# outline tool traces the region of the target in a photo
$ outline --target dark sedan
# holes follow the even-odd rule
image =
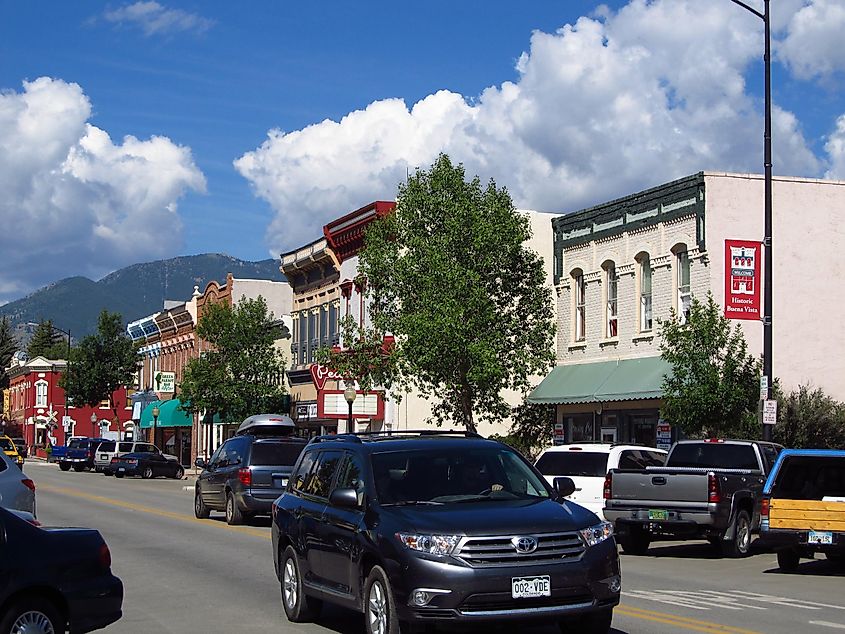
[[[177,459],[158,454],[137,452],[123,455],[112,458],[108,470],[113,473],[115,477],[120,478],[126,476],[140,476],[145,479],[163,476],[180,479],[184,476],[184,469]]]
[[[83,528],[41,528],[5,509],[0,508],[0,592],[0,603],[3,607],[0,620],[0,632],[65,632],[84,633],[103,628],[122,617],[123,584],[111,572],[111,554],[98,530]]]

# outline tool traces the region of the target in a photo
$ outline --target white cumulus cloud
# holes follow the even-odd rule
[[[845,180],[845,115],[842,115],[837,119],[835,131],[828,138],[825,149],[830,158],[830,167],[825,176],[827,178]]]
[[[140,1],[112,10],[105,11],[103,17],[107,22],[137,26],[147,36],[167,34],[179,32],[193,31],[199,33],[206,31],[213,26],[214,21],[203,17],[197,14],[187,12],[181,9],[170,9],[153,0]]]
[[[428,166],[440,151],[465,164],[467,171],[508,187],[518,207],[552,211],[569,211],[702,170],[762,172],[763,104],[748,92],[743,74],[762,56],[763,21],[730,3],[704,3],[699,0],[633,0],[617,13],[603,7],[595,16],[582,18],[552,33],[534,32],[518,63],[516,80],[489,87],[474,99],[443,90],[410,105],[398,99],[380,100],[337,121],[326,120],[297,131],[272,130],[263,145],[235,160],[235,167],[277,213],[268,231],[268,241],[277,252],[291,249],[320,236],[322,224],[374,199],[392,198],[408,170]],[[823,169],[804,138],[799,121],[793,114],[775,107],[773,119],[774,159],[778,174],[818,175]],[[803,5],[791,0],[796,11]]]
[[[0,189],[4,194],[0,199],[0,248],[5,279],[0,298],[10,299],[56,279],[78,274],[94,277],[128,264],[172,255],[181,245],[182,224],[176,212],[176,203],[188,190],[205,191],[205,178],[194,163],[190,150],[160,136],[143,141],[129,135],[116,144],[106,132],[88,123],[92,105],[79,85],[45,77],[24,83],[22,92],[10,91],[0,92]]]
[[[778,58],[782,60],[796,76],[802,79],[823,78],[845,71],[845,48],[842,44],[842,38],[845,33],[845,3],[841,0],[811,0],[793,13],[786,27],[786,36],[777,48]],[[776,10],[781,11],[779,5]]]

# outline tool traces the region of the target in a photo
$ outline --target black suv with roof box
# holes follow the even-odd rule
[[[575,490],[571,478],[556,478],[554,490],[528,461],[506,445],[470,433],[428,431],[324,436],[313,439],[300,457],[284,494],[274,503],[272,533],[274,560],[285,613],[292,623],[313,619],[325,600],[364,613],[367,634],[395,634],[420,625],[536,620],[556,620],[564,631],[608,633],[621,590],[619,559],[610,524],[600,521],[594,514],[564,498]]]
[[[203,469],[195,484],[195,516],[201,519],[208,518],[212,510],[224,510],[227,523],[231,525],[240,524],[256,515],[270,513],[273,501],[285,490],[291,471],[307,441],[294,436],[295,426],[291,418],[285,415],[263,414],[247,418],[239,427],[236,435],[224,442],[214,453],[207,463],[201,457],[196,460],[195,465]]]

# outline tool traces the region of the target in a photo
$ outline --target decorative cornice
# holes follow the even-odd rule
[[[636,269],[634,263],[627,263],[629,264],[624,264],[616,267],[616,271],[618,276],[634,275]]]
[[[592,271],[594,272],[584,273],[584,279],[585,283],[591,283],[596,282],[601,280],[602,276],[602,271]]]
[[[664,255],[652,258],[651,261],[651,265],[652,269],[662,268],[671,266],[673,256],[670,254],[668,255]]]

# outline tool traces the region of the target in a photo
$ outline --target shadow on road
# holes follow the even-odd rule
[[[659,542],[652,544],[645,556],[658,557],[658,558],[667,557],[682,559],[707,559],[711,560],[724,558],[718,547],[706,542]],[[757,540],[750,546],[749,556],[753,556],[766,553],[770,551],[759,546]]]
[[[824,559],[814,559],[812,560],[803,560],[796,571],[792,572],[786,572],[778,568],[772,568],[762,571],[767,574],[783,575],[787,577],[792,576],[807,576],[830,577],[845,577],[845,564]]]

